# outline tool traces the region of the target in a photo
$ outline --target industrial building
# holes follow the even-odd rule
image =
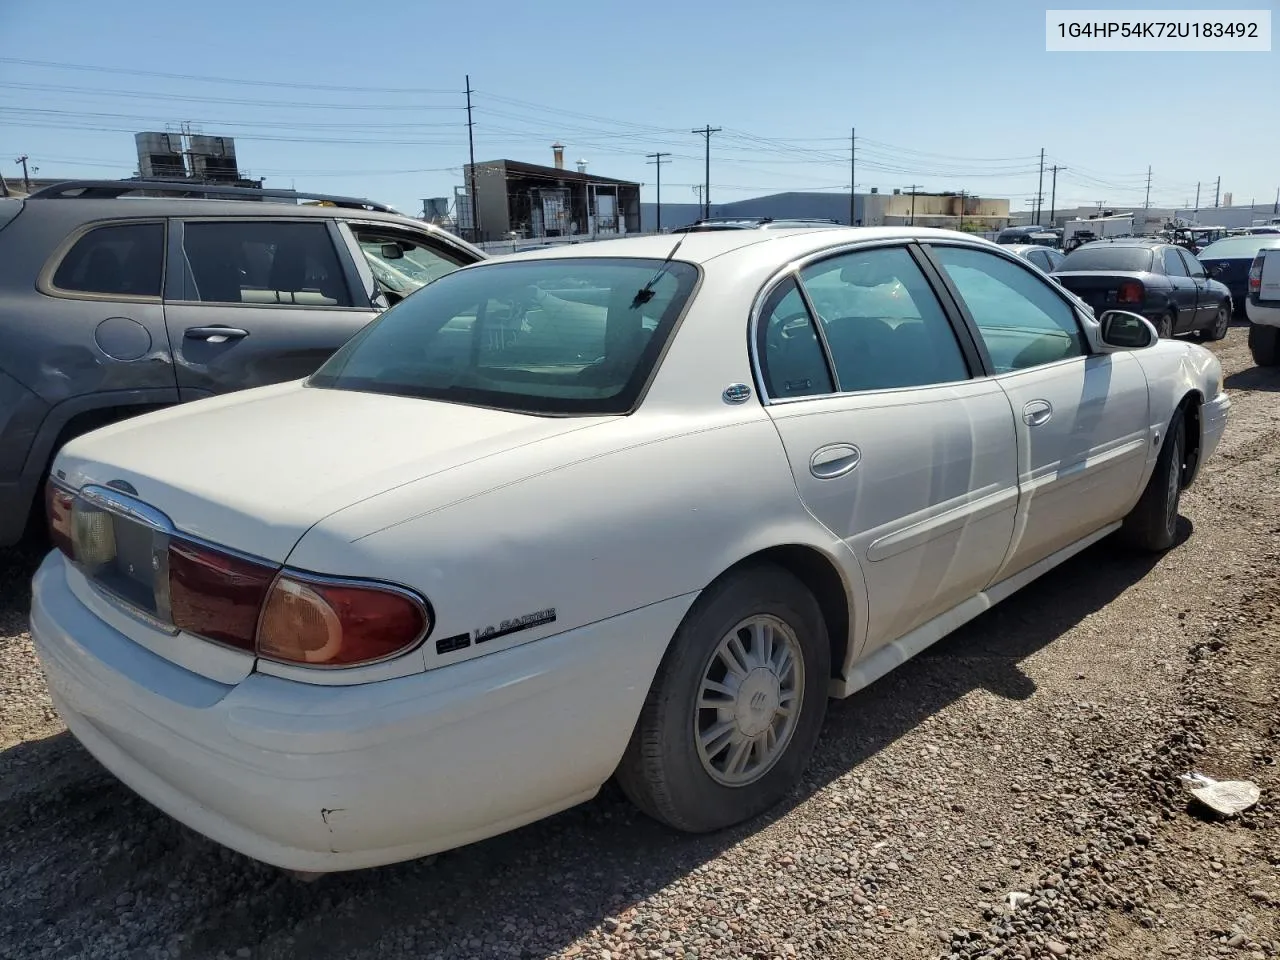
[[[1000,229],[1008,225],[1010,200],[987,198],[957,192],[915,193],[895,189],[886,194],[873,187],[868,193],[856,193],[853,223],[860,226],[915,225],[982,232]],[[835,220],[843,224],[850,224],[850,198],[847,193],[787,192],[720,204],[712,204],[711,216],[718,217],[818,218]],[[663,203],[661,213],[661,225],[664,230],[686,225],[702,217],[702,207],[695,203]],[[656,230],[658,222],[657,204],[646,203],[642,206],[644,230]]]
[[[464,185],[455,191],[455,207],[458,232],[466,239],[476,241],[553,238],[605,238],[641,231],[640,183],[586,173],[586,163],[580,160],[575,171],[564,168],[564,145],[553,144],[554,166],[545,166],[505,159],[464,166]],[[473,183],[476,200],[474,219],[470,197]]]
[[[135,135],[139,177],[143,179],[184,180],[189,179],[207,183],[221,183],[252,187],[261,185],[260,181],[242,176],[236,157],[234,138],[197,134],[184,132],[143,132]]]

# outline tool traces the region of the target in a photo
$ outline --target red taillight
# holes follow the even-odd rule
[[[258,618],[277,569],[187,541],[173,540],[168,548],[169,596],[174,626],[193,634],[253,652]]]
[[[346,666],[378,660],[397,654],[417,642],[429,624],[422,606],[401,593],[375,587],[328,583],[292,575],[278,577],[265,604],[258,635],[258,655],[286,662],[313,665]]]
[[[1145,292],[1143,284],[1138,281],[1125,281],[1120,285],[1117,298],[1120,303],[1141,303],[1144,298]]]
[[[71,559],[75,559],[73,538],[72,515],[76,495],[57,485],[51,478],[46,484],[46,509],[50,538],[54,546]]]
[[[1250,293],[1260,293],[1261,289],[1261,280],[1264,257],[1260,252],[1255,258],[1251,265],[1248,276],[1248,289]]]

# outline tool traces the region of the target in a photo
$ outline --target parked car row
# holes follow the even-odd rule
[[[929,228],[720,229],[545,249],[491,260],[414,222],[358,207],[282,208],[217,201],[32,199],[0,233],[36,293],[14,284],[0,357],[20,356],[5,442],[19,438],[42,474],[41,421],[69,397],[110,398],[113,424],[71,439],[55,456],[46,495],[53,550],[35,575],[30,629],[57,710],[88,751],[142,796],[199,832],[249,856],[296,871],[334,871],[399,861],[492,836],[588,799],[612,776],[642,811],[682,831],[712,831],[760,814],[793,790],[819,737],[828,697],[847,697],[1086,547],[1113,533],[1140,550],[1167,551],[1176,541],[1180,497],[1218,445],[1230,408],[1219,360],[1198,344],[1161,338],[1148,317],[1176,304],[1178,328],[1202,325],[1199,277],[1178,293],[1158,245],[1114,246],[1126,261],[1053,274],[986,240]],[[351,338],[326,360],[327,341],[302,331],[288,364],[253,351],[294,318]],[[383,312],[394,286],[435,278]],[[219,396],[234,381],[285,381]],[[127,411],[205,397],[122,421]]]

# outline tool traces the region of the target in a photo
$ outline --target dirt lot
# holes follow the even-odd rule
[[[1183,506],[1185,542],[1154,562],[1098,545],[856,697],[833,705],[814,763],[788,808],[727,834],[693,839],[669,833],[632,811],[614,790],[550,821],[437,858],[305,884],[219,848],[164,817],[110,778],[67,734],[50,706],[24,625],[32,558],[9,559],[0,584],[0,957],[258,958],[605,957],[1075,957],[1280,957],[1280,727],[1276,681],[1280,668],[1280,373],[1254,370],[1238,327],[1219,348],[1235,404],[1227,438]],[[1259,782],[1264,802],[1234,822],[1196,817],[1175,778],[1190,769]],[[1005,903],[1010,891],[1033,895],[1013,911]]]

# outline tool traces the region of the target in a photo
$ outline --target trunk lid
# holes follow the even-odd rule
[[[181,532],[276,563],[282,563],[307,529],[331,513],[396,487],[520,446],[536,443],[615,418],[552,418],[426,400],[309,387],[294,382],[201,401],[118,423],[71,441],[55,461],[55,475],[77,489],[87,484],[131,486],[139,500],[164,513]]]
[[[1059,271],[1052,275],[1065,288],[1078,296],[1098,313],[1108,309],[1134,309],[1142,304],[1133,302],[1121,303],[1118,298],[1121,285],[1127,282],[1138,282],[1147,287],[1142,274],[1107,271]]]

